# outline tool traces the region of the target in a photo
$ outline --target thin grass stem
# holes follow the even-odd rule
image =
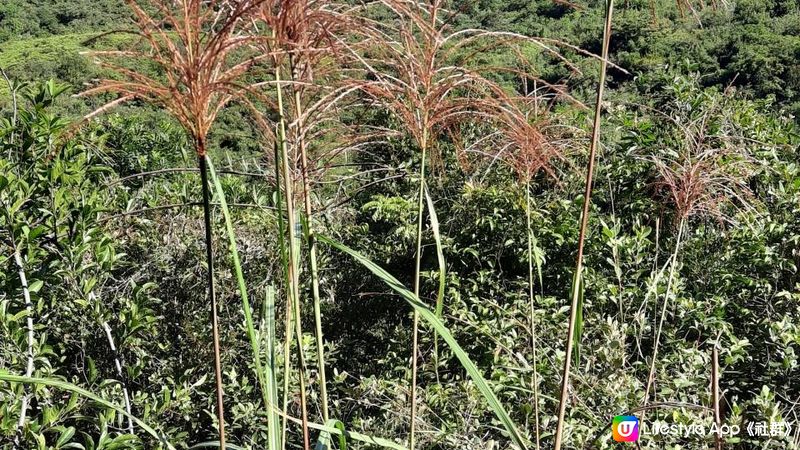
[[[570,369],[574,344],[575,329],[578,315],[578,308],[580,291],[579,286],[583,265],[583,253],[591,201],[593,175],[597,148],[599,144],[602,101],[605,84],[613,11],[613,0],[608,0],[603,39],[600,74],[597,91],[591,142],[590,147],[580,226],[575,274],[572,292],[572,297],[564,363],[555,437],[554,450],[560,450],[562,445],[567,399],[568,401]]]
[[[536,449],[540,450],[540,431],[538,377],[537,339],[536,332],[534,280],[533,232],[531,222],[531,212],[530,181],[527,181],[525,186],[526,196],[526,203],[525,207],[527,230],[527,242],[528,250],[527,254],[528,260],[529,290],[531,338],[533,377],[532,384],[534,399],[534,414],[535,426],[534,430]]]
[[[225,449],[225,432],[223,395],[223,382],[222,377],[220,347],[218,308],[215,294],[214,281],[214,270],[212,240],[211,213],[209,201],[210,197],[206,164],[206,153],[204,143],[201,139],[198,143],[198,162],[201,178],[203,202],[207,270],[207,279],[208,293],[211,305],[212,337],[213,345],[216,400],[220,449]]]
[[[309,163],[306,143],[304,137],[303,105],[302,104],[300,90],[295,87],[294,92],[295,112],[298,131],[298,146],[300,150],[304,208],[306,218],[305,235],[309,247],[308,258],[311,279],[317,353],[318,359],[318,368],[320,380],[320,393],[323,422],[328,424],[329,418],[329,412],[323,338],[321,312],[321,308],[317,254],[317,243],[314,229],[311,196],[311,183],[309,177]]]
[[[296,323],[294,325],[297,340],[298,370],[300,389],[300,395],[303,442],[303,449],[309,450],[310,444],[308,425],[307,402],[305,388],[305,359],[302,344],[302,330],[299,311],[300,300],[299,295],[299,275],[298,252],[295,243],[297,231],[297,219],[294,206],[293,190],[286,135],[286,123],[284,111],[283,94],[281,83],[281,77],[280,66],[276,66],[275,73],[278,110],[280,115],[279,126],[280,150],[280,163],[282,168],[284,196],[286,202],[287,224],[287,230],[289,234],[288,249],[287,279],[288,285],[287,294],[287,314],[294,314]],[[286,334],[290,334],[290,329],[286,329]]]
[[[419,298],[422,243],[423,220],[424,208],[425,174],[426,146],[424,143],[421,147],[421,157],[419,191],[417,209],[417,220],[414,281],[414,295]],[[413,315],[412,336],[412,372],[410,424],[409,449],[415,450],[415,423],[417,410],[416,392],[417,388],[418,354],[419,314],[415,308]]]
[[[666,311],[673,284],[676,268],[678,264],[677,260],[681,243],[685,232],[686,225],[686,221],[682,220],[679,225],[678,232],[674,249],[670,259],[670,270],[667,281],[665,296],[654,341],[653,353],[649,370],[645,394],[643,403],[645,406],[648,404],[650,391],[655,380],[656,359],[657,358],[662,330],[666,315]]]

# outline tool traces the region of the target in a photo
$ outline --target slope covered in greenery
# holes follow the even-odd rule
[[[605,1],[490,0],[439,2],[269,1],[260,14],[232,9],[247,2],[127,1],[143,7],[138,18],[124,0],[9,1],[0,4],[0,65],[9,81],[0,94],[0,449],[218,449],[223,415],[228,448],[265,449],[548,449],[556,446],[558,423],[563,423],[563,449],[618,448],[609,431],[614,415],[635,414],[646,424],[737,424],[743,433],[721,439],[725,449],[800,449],[797,399],[800,395],[800,142],[795,115],[799,107],[800,6],[796,0],[684,1],[621,0],[616,2],[585,240],[580,228],[602,48]],[[714,448],[711,432],[700,435],[641,436],[644,449]],[[747,436],[748,423],[792,423],[788,435]],[[572,298],[578,300],[575,337],[568,339]],[[572,344],[570,380],[562,396],[563,371]],[[582,281],[574,280],[578,248],[583,247]],[[163,33],[138,41],[119,30]],[[218,322],[211,321],[211,296],[217,300]],[[216,37],[230,47],[206,46]],[[102,107],[120,96],[130,101]]]

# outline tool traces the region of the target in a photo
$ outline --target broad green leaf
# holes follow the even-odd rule
[[[80,395],[116,412],[130,418],[137,426],[147,433],[151,435],[170,450],[176,449],[167,441],[167,439],[141,420],[133,415],[129,414],[122,408],[87,390],[68,382],[56,379],[46,378],[30,377],[14,375],[4,371],[0,371],[0,381],[13,382],[27,384],[48,386],[60,389]]]
[[[61,432],[59,437],[56,443],[57,448],[61,447],[68,443],[74,435],[76,431],[74,427],[68,427]]]
[[[327,427],[339,429],[342,433],[338,435],[338,450],[347,450],[346,439],[346,432],[344,424],[340,421],[335,419],[331,419],[326,422]],[[315,450],[332,450],[331,445],[332,437],[331,432],[324,430],[320,434],[315,446]]]
[[[476,366],[434,312],[430,311],[420,299],[401,284],[398,280],[383,269],[359,253],[342,244],[324,236],[320,235],[319,240],[351,256],[383,281],[392,289],[403,297],[449,346],[479,390],[513,441],[522,449],[527,449],[523,438],[506,411]]]
[[[271,389],[266,380],[261,358],[259,338],[255,329],[245,281],[244,278],[235,238],[235,233],[223,189],[210,158],[206,157],[208,168],[216,191],[217,199],[220,203],[224,218],[226,231],[229,241],[229,248],[240,293],[248,336],[250,340],[253,360],[257,378],[265,407],[270,409],[277,408],[277,403],[270,397]],[[274,444],[275,439],[274,435],[269,437],[270,446]],[[269,365],[270,372],[267,376],[274,377]],[[275,431],[270,424],[269,432]],[[272,420],[274,415],[269,415]]]
[[[28,288],[29,292],[34,293],[38,293],[43,286],[43,281],[41,280],[33,280],[35,281],[31,282]]]
[[[437,293],[437,297],[435,311],[437,317],[441,318],[443,310],[443,301],[446,284],[446,262],[444,256],[439,224],[433,201],[428,190],[427,185],[425,185],[425,195],[431,223],[431,228],[433,233],[436,246],[437,255],[439,270],[439,285]]]

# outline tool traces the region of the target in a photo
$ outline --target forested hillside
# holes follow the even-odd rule
[[[342,0],[8,0],[0,3],[0,430],[0,449],[27,449],[429,449],[787,449],[800,449],[800,135],[800,3],[796,0],[528,0]],[[617,443],[611,434],[613,417],[637,415],[642,431],[636,444]],[[652,433],[657,424],[705,427],[702,433]],[[740,433],[724,435],[708,431],[719,425],[739,427]],[[768,431],[755,436],[747,427],[760,422]]]

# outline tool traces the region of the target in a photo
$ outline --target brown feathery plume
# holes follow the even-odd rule
[[[420,280],[426,161],[435,148],[438,138],[458,120],[486,113],[493,102],[491,93],[502,91],[496,85],[477,73],[455,62],[454,50],[461,47],[457,36],[450,34],[447,24],[442,22],[443,1],[435,0],[425,4],[403,0],[384,0],[378,3],[395,14],[399,22],[396,28],[374,26],[361,28],[366,54],[356,56],[366,70],[366,78],[371,80],[360,88],[375,104],[388,110],[400,121],[420,153],[415,266],[413,292],[418,297],[420,292]],[[416,445],[415,426],[417,411],[418,332],[420,315],[415,311],[413,315],[412,346],[412,367],[409,448],[414,450]]]
[[[656,331],[653,350],[643,403],[647,406],[651,389],[655,380],[656,361],[668,302],[671,292],[681,245],[687,233],[691,219],[710,219],[721,225],[734,225],[738,223],[737,215],[749,215],[757,213],[754,196],[747,183],[754,172],[754,162],[747,148],[752,142],[742,135],[734,119],[726,114],[736,106],[731,104],[734,93],[726,92],[714,96],[702,92],[705,101],[694,107],[687,113],[677,108],[673,116],[663,113],[656,115],[665,119],[665,126],[672,126],[676,134],[661,140],[667,147],[656,148],[641,158],[653,164],[656,174],[654,185],[659,199],[672,208],[677,229],[675,246],[669,262],[670,266],[665,295]]]
[[[746,148],[732,145],[733,141],[725,137],[720,140],[712,136],[697,136],[687,129],[686,139],[693,142],[690,148],[676,154],[670,151],[666,151],[646,157],[656,169],[658,177],[654,184],[658,196],[666,203],[673,207],[676,223],[684,222],[690,218],[710,218],[720,223],[736,224],[737,219],[730,211],[754,211],[752,192],[746,182],[753,172],[752,161],[746,153]],[[712,139],[718,141],[723,147],[717,147],[711,144]]]
[[[558,163],[568,163],[566,152],[570,151],[569,140],[562,137],[558,126],[550,122],[548,104],[543,104],[547,98],[539,93],[534,93],[530,96],[522,97],[507,97],[503,99],[502,106],[497,115],[498,129],[492,136],[491,142],[487,147],[491,149],[491,153],[486,152],[492,161],[499,160],[512,169],[522,183],[529,185],[534,177],[539,173],[543,173],[556,182],[560,178],[557,167]]]
[[[244,27],[260,5],[261,0],[238,1],[168,0],[125,0],[134,15],[135,33],[141,39],[128,50],[96,51],[89,53],[101,67],[112,70],[119,78],[100,80],[97,85],[83,92],[84,96],[111,92],[120,97],[86,116],[91,117],[123,102],[136,99],[163,108],[176,118],[190,136],[194,144],[200,170],[203,199],[208,293],[211,305],[211,322],[214,352],[214,366],[216,385],[216,401],[220,448],[225,448],[225,430],[217,305],[215,293],[209,191],[206,167],[208,134],[220,111],[232,101],[239,101],[253,108],[248,96],[255,91],[242,80],[249,69],[270,55],[242,55],[256,37],[248,35]]]
[[[547,109],[540,107],[540,93],[535,89],[531,96],[522,97],[523,103],[516,98],[507,98],[499,115],[500,125],[499,132],[495,134],[500,141],[490,147],[497,149],[492,158],[505,162],[517,175],[525,191],[525,207],[527,246],[529,313],[533,375],[531,382],[533,392],[534,414],[534,430],[536,449],[541,449],[539,406],[539,384],[535,311],[534,276],[534,264],[537,268],[540,276],[540,288],[544,289],[541,283],[541,268],[539,259],[534,254],[536,239],[532,226],[531,211],[531,181],[540,171],[557,182],[559,178],[555,164],[559,162],[566,162],[565,152],[568,148],[562,142],[559,136],[547,135],[554,129],[548,127]],[[529,111],[531,101],[533,111]]]
[[[311,185],[314,176],[324,176],[324,167],[319,174],[310,165],[318,166],[319,159],[311,160],[309,149],[320,136],[330,137],[328,122],[336,113],[336,104],[356,88],[343,88],[336,81],[343,67],[337,56],[340,39],[334,36],[347,30],[343,25],[349,18],[346,8],[327,1],[299,0],[273,0],[264,3],[259,10],[258,22],[253,23],[257,33],[269,35],[269,39],[255,46],[263,53],[271,55],[277,107],[274,112],[279,118],[277,162],[283,174],[283,190],[286,206],[288,228],[294,241],[294,233],[298,226],[296,202],[302,198],[305,217],[305,237],[309,246],[308,257],[313,297],[317,354],[323,422],[327,423],[329,415],[321,318],[316,236],[314,230]],[[299,246],[291,245],[287,255],[287,332],[284,342],[284,350],[288,356],[293,337],[288,331],[294,323],[299,369],[301,418],[304,448],[309,448],[309,441],[305,370],[305,357],[301,346],[300,296],[299,277],[300,263]],[[288,357],[284,361],[284,413],[288,412],[288,386],[290,365]],[[282,434],[285,446],[288,415],[284,414]],[[290,98],[288,102],[284,101],[284,86],[288,87]],[[296,185],[299,179],[301,186],[299,190]]]
[[[372,103],[392,113],[420,155],[414,283],[414,294],[419,296],[426,164],[437,160],[438,144],[442,136],[455,134],[460,124],[470,121],[495,122],[500,108],[497,99],[507,95],[499,85],[488,78],[488,73],[516,72],[504,67],[480,66],[479,60],[485,52],[510,44],[524,43],[536,47],[569,67],[576,69],[555,48],[563,45],[585,56],[589,53],[555,40],[534,38],[507,32],[492,32],[476,29],[453,31],[449,24],[444,0],[421,2],[409,0],[381,0],[374,3],[396,19],[357,28],[365,52],[353,55],[364,68],[366,82],[361,89]],[[415,430],[417,410],[416,394],[418,363],[418,339],[419,317],[415,311],[413,318],[412,342],[411,405],[409,442],[411,450],[416,447]],[[512,439],[521,447],[525,447],[520,437],[512,434]]]

